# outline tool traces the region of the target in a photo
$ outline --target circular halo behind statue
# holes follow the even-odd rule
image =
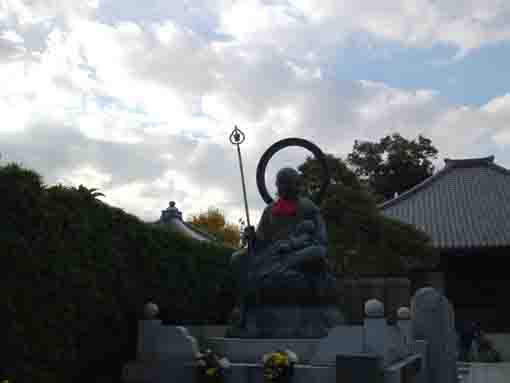
[[[256,175],[257,186],[262,199],[268,204],[272,203],[273,199],[267,189],[265,177],[266,169],[268,163],[273,156],[279,151],[287,147],[296,146],[304,148],[310,151],[321,166],[322,170],[322,181],[320,189],[313,201],[319,206],[323,199],[330,182],[330,175],[325,155],[318,146],[307,140],[299,138],[287,138],[276,142],[267,149],[262,156],[257,166]]]

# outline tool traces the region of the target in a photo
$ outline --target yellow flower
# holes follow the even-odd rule
[[[275,353],[274,356],[274,363],[279,366],[287,364],[287,357],[285,354],[281,353]]]
[[[217,368],[208,368],[206,371],[206,375],[209,376],[214,376],[216,374]]]

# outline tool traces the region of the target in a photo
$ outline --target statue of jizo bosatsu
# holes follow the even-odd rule
[[[241,317],[239,323],[231,328],[230,335],[240,337],[256,337],[275,338],[290,337],[299,338],[305,337],[312,338],[325,336],[330,328],[343,323],[343,318],[337,306],[337,295],[336,280],[330,270],[327,258],[327,236],[325,224],[317,205],[313,200],[301,195],[300,175],[294,168],[283,168],[277,173],[276,182],[278,198],[275,202],[267,191],[265,183],[265,169],[272,156],[278,151],[289,146],[299,146],[310,150],[323,166],[323,183],[316,199],[319,203],[330,181],[324,156],[318,147],[308,141],[297,138],[288,138],[273,144],[263,155],[257,168],[257,184],[261,195],[267,204],[256,229],[249,225],[244,232],[249,247],[233,253],[232,263],[239,276],[241,295]]]

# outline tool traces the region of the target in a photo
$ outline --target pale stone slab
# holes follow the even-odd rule
[[[428,377],[429,383],[455,383],[457,380],[456,357],[457,353],[456,336],[454,321],[454,315],[452,307],[447,298],[435,289],[430,287],[426,287],[418,290],[412,300],[411,308],[412,314],[412,331],[414,339],[421,339],[426,340],[428,344],[427,357]]]
[[[188,331],[183,326],[162,326],[157,342],[156,349],[158,359],[163,360],[174,360],[193,361],[199,350],[197,342],[195,338],[189,335]]]
[[[160,333],[162,326],[161,320],[142,320],[138,322],[138,333],[137,356],[137,360],[144,361],[157,360],[157,344]]]
[[[359,354],[363,352],[363,326],[338,326],[333,328],[332,328],[326,337],[320,339],[318,344],[316,353],[311,360],[311,364],[335,365],[337,355],[344,354]]]
[[[363,350],[365,353],[379,355],[382,359],[384,365],[388,365],[391,361],[389,357],[389,353],[390,343],[388,331],[388,327],[385,317],[379,318],[365,318],[364,323],[364,341]]]
[[[386,332],[387,330],[387,338],[388,344],[387,353],[388,351],[387,358],[388,362],[392,363],[398,360],[404,359],[410,355],[410,348],[406,341],[407,341],[406,336],[407,334],[401,330],[398,326],[388,326]]]
[[[138,335],[137,360],[142,361],[164,360],[173,359],[181,361],[193,361],[196,353],[199,351],[197,342],[195,338],[189,335],[188,331],[183,326],[163,326],[160,320],[139,320]]]

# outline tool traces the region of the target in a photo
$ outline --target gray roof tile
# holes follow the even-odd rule
[[[428,179],[397,197],[378,206],[382,214],[412,224],[430,236],[435,247],[445,249],[467,249],[472,248],[510,246],[510,176],[510,171],[494,163],[494,156],[484,158],[457,160],[446,159],[444,168]]]

